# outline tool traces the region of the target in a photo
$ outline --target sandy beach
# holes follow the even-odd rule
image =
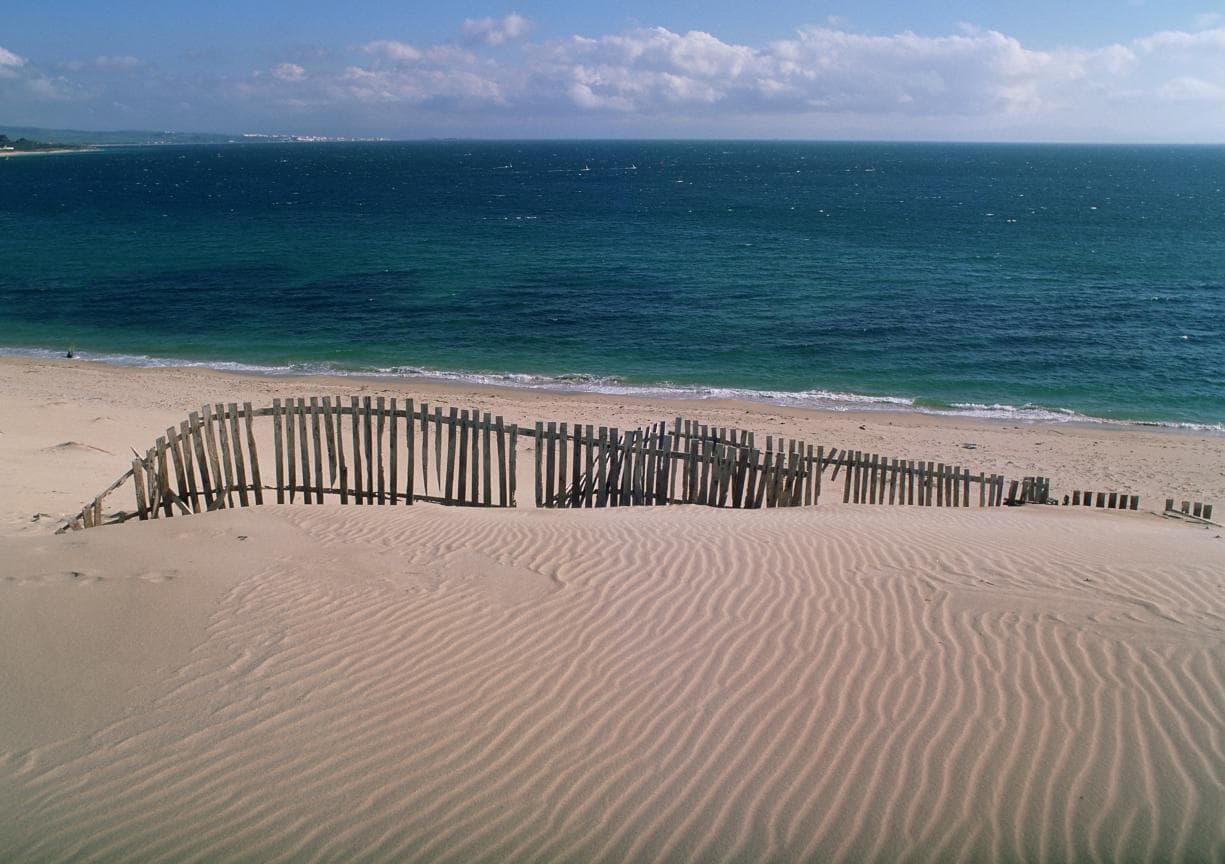
[[[252,377],[196,369],[141,369],[5,358],[0,363],[0,860],[909,861],[1225,861],[1225,530],[1160,517],[1165,497],[1225,505],[1225,435],[1100,424],[1018,424],[902,413],[820,413],[738,402],[670,402],[396,379]],[[1077,488],[1140,494],[1137,513],[1051,507],[940,509],[844,505],[832,494],[810,509],[735,511],[690,506],[563,511],[412,507],[268,506],[55,534],[67,518],[124,472],[136,451],[204,403],[347,394],[410,397],[495,412],[516,423],[552,420],[626,426],[676,417],[914,459],[937,459],[1010,476],[1049,475],[1055,494]],[[520,440],[520,470],[530,470],[530,443]]]

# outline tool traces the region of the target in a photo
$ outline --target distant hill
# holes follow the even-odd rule
[[[300,135],[283,135],[254,133],[232,134],[206,133],[189,133],[162,131],[133,130],[95,131],[8,126],[0,124],[0,134],[14,140],[23,138],[33,141],[82,146],[121,146],[167,144],[206,144],[304,142],[379,141],[387,139]]]
[[[12,139],[5,134],[0,133],[0,155],[6,151],[25,152],[34,152],[65,149],[84,149],[83,145],[69,144],[33,140],[24,136]]]
[[[247,140],[241,135],[231,135],[207,133],[184,133],[134,130],[93,131],[7,126],[0,124],[0,133],[14,140],[23,138],[33,141],[73,145],[101,145],[105,146],[161,144],[216,144]]]

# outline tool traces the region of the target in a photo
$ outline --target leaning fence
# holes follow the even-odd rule
[[[68,521],[72,529],[123,521],[167,517],[271,503],[405,505],[424,500],[450,506],[517,507],[517,453],[521,436],[534,450],[534,505],[545,508],[591,508],[685,504],[742,509],[812,506],[819,502],[824,487],[840,490],[842,503],[892,506],[959,507],[1057,503],[1048,477],[1013,479],[951,463],[911,460],[768,435],[762,440],[749,431],[710,426],[681,418],[632,429],[577,423],[538,422],[529,429],[484,412],[378,396],[274,399],[269,407],[253,408],[250,402],[206,405],[160,436],[144,454],[135,453],[129,470]],[[1132,493],[1096,493],[1097,508],[1137,510],[1139,497]],[[105,510],[103,501],[130,482],[135,508]],[[1077,489],[1063,503],[1089,507],[1095,493]],[[1211,519],[1211,504],[1195,507]]]

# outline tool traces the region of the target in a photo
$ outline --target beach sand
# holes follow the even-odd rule
[[[195,369],[120,369],[97,364],[3,359],[0,370],[0,860],[472,860],[1225,861],[1225,531],[1157,516],[1166,496],[1225,503],[1225,436],[1088,425],[1030,425],[883,413],[816,413],[734,402],[667,402],[411,381],[242,377]],[[1054,508],[953,509],[852,506],[829,494],[813,509],[733,511],[687,506],[590,511],[484,510],[437,507],[271,506],[54,534],[65,518],[117,478],[161,431],[204,403],[346,393],[406,396],[491,411],[521,424],[541,419],[626,426],[677,415],[835,446],[1052,478],[1052,487],[1139,493],[1140,513]]]

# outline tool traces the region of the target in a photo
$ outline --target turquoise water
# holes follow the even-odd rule
[[[143,364],[190,363],[253,369],[447,375],[533,386],[753,397],[817,407],[895,407],[1013,417],[1090,417],[1217,426],[1225,422],[1225,148],[698,142],[462,142],[158,147],[0,160],[0,351],[61,354],[71,344],[82,357]]]

